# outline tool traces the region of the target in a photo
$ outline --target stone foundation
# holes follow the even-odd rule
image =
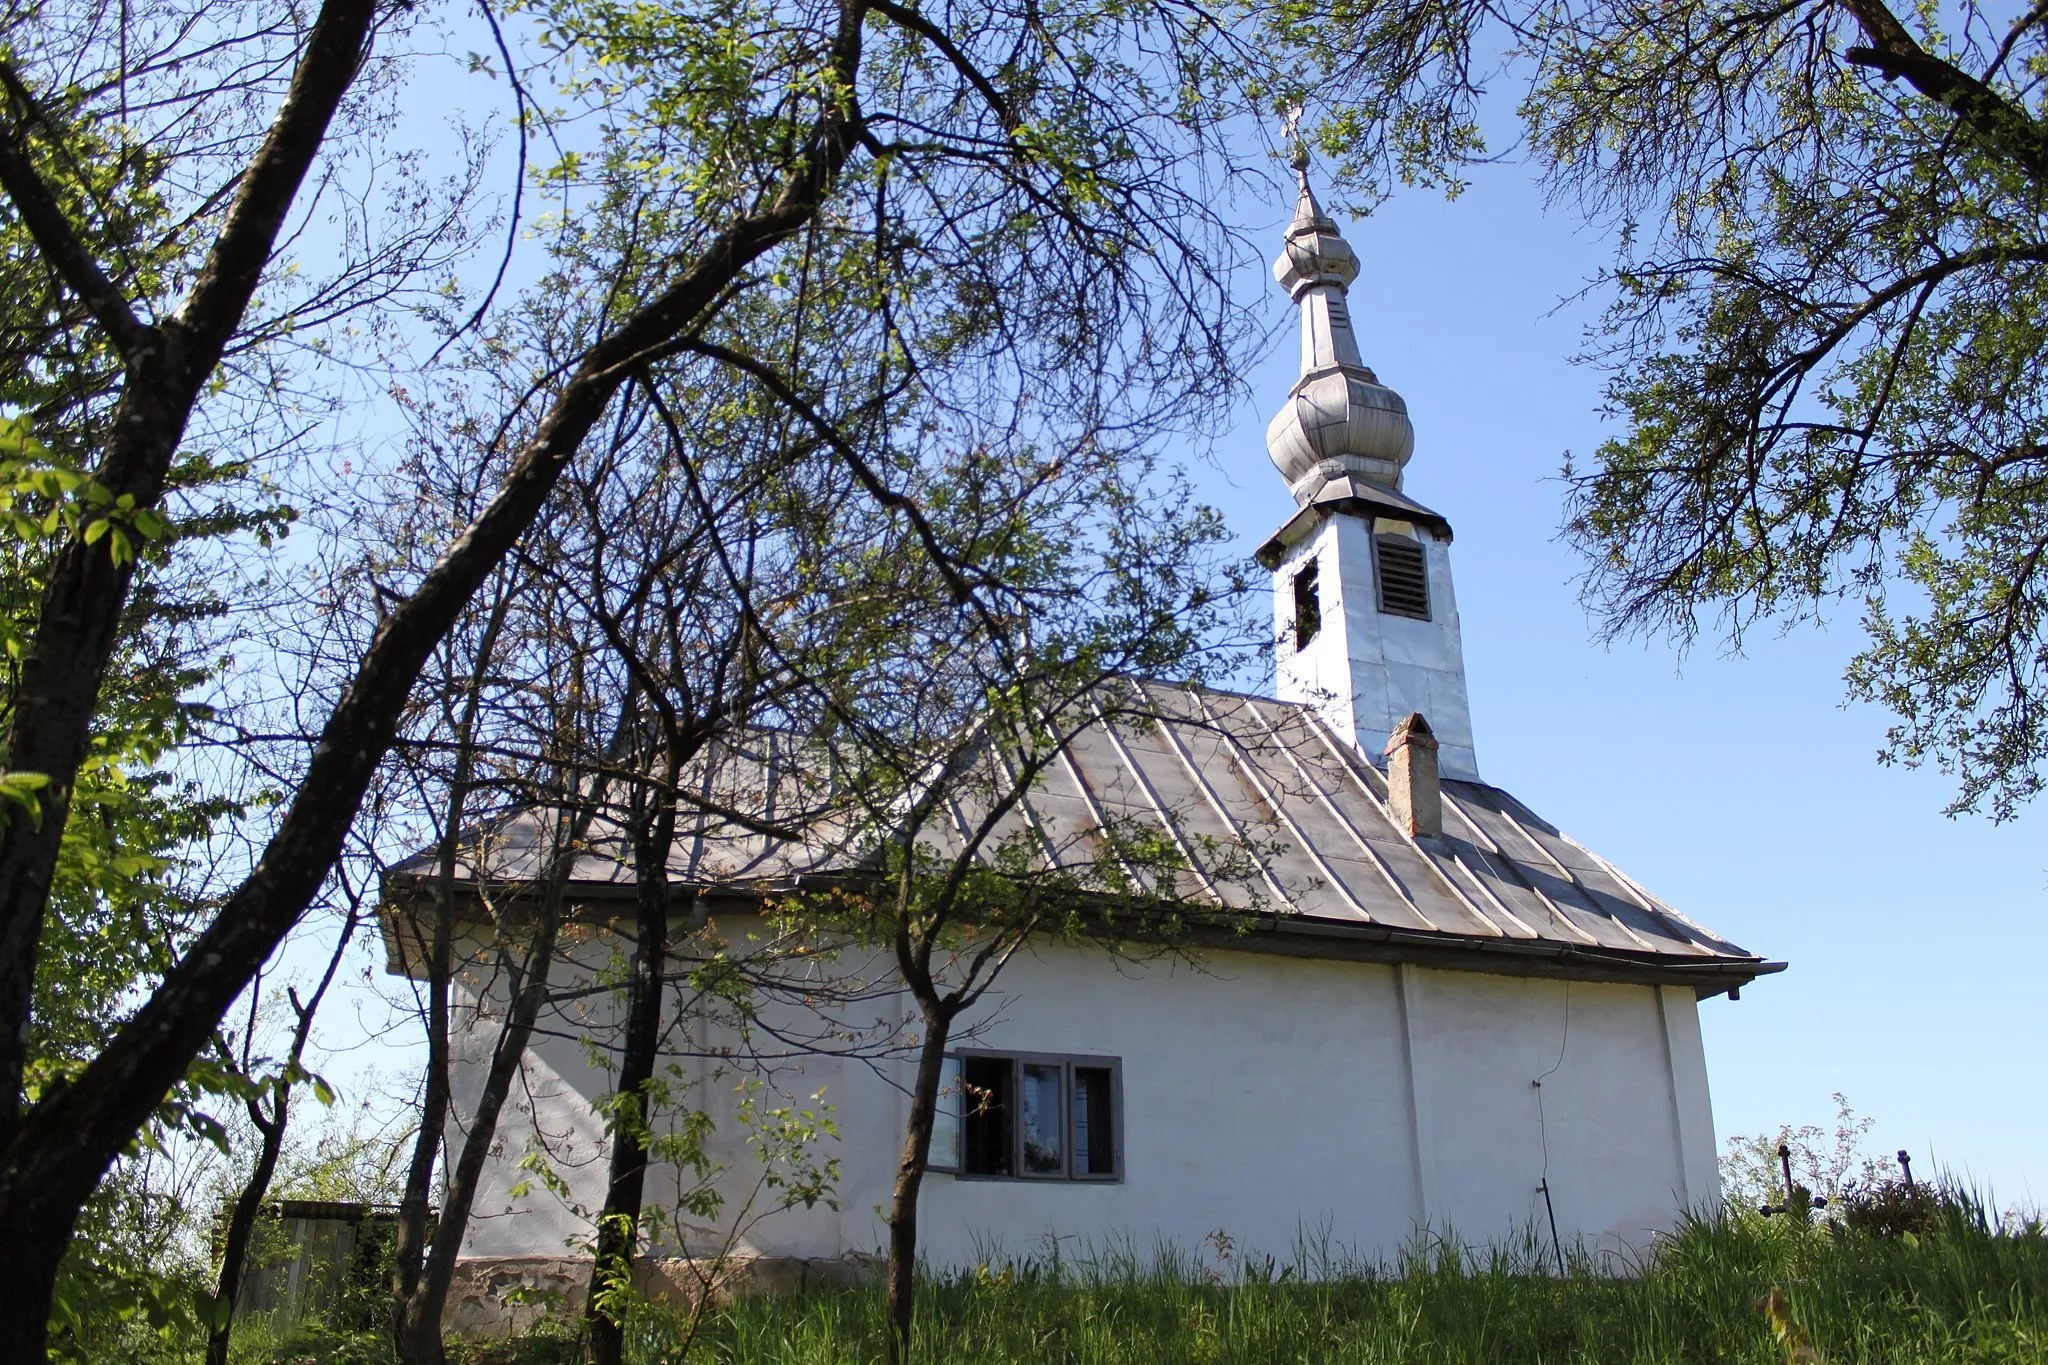
[[[443,1317],[444,1330],[475,1341],[519,1336],[550,1315],[581,1315],[593,1265],[587,1257],[470,1257],[457,1262]],[[884,1263],[874,1255],[857,1253],[837,1258],[815,1258],[738,1255],[722,1260],[669,1257],[645,1258],[635,1267],[636,1286],[647,1298],[685,1310],[707,1296],[716,1302],[735,1298],[849,1287],[876,1281]]]

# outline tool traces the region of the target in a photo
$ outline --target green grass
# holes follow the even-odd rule
[[[1509,1362],[1782,1363],[1794,1357],[1756,1301],[1779,1287],[1794,1337],[1840,1365],[2048,1362],[2048,1241],[2037,1228],[1997,1236],[1967,1207],[1946,1214],[1937,1233],[1915,1241],[1807,1232],[1753,1218],[1691,1223],[1630,1274],[1599,1274],[1582,1262],[1565,1279],[1541,1272],[1532,1248],[1480,1262],[1440,1244],[1383,1273],[1343,1273],[1303,1282],[1284,1269],[1260,1265],[1221,1284],[1188,1258],[1165,1255],[1141,1266],[1127,1254],[1093,1264],[1009,1266],[1010,1274],[931,1281],[920,1294],[918,1359],[940,1365],[1030,1361],[1082,1365],[1365,1363],[1504,1365]],[[690,1359],[765,1365],[853,1365],[880,1359],[880,1293],[862,1290],[737,1303],[707,1322]],[[645,1362],[677,1359],[658,1331],[641,1343]]]
[[[1165,1252],[1141,1258],[1127,1249],[1093,1259],[1011,1260],[990,1253],[991,1271],[926,1281],[919,1300],[918,1359],[924,1365],[1198,1365],[1353,1365],[1507,1365],[1591,1362],[1619,1365],[1784,1365],[1803,1344],[1833,1365],[2048,1365],[2048,1238],[2038,1226],[1996,1232],[1968,1199],[1944,1206],[1928,1236],[1903,1238],[1802,1229],[1752,1216],[1688,1224],[1637,1265],[1577,1263],[1560,1278],[1545,1243],[1476,1257],[1445,1241],[1426,1246],[1384,1270],[1345,1266],[1311,1246],[1289,1265]],[[637,1365],[864,1365],[881,1359],[882,1303],[879,1288],[740,1301],[711,1315],[686,1355],[673,1325],[650,1313],[633,1335]],[[274,1336],[261,1327],[237,1334],[237,1364],[380,1365],[391,1358],[382,1339],[301,1328]],[[530,1340],[462,1349],[461,1365],[568,1365],[581,1357],[572,1322]],[[1756,1303],[1775,1288],[1781,1295],[1790,1344]]]

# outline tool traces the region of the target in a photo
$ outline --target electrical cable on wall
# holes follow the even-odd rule
[[[1542,1089],[1543,1082],[1560,1068],[1568,1045],[1571,1015],[1571,982],[1568,978],[1564,984],[1564,1018],[1558,1054],[1551,1068],[1532,1080],[1538,1106],[1539,1129],[1542,1157],[1542,1169],[1538,1190],[1544,1197],[1560,1278],[1566,1274],[1551,1193],[1548,1183],[1549,1157],[1547,1139],[1547,1122]]]

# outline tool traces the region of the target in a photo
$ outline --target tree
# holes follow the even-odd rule
[[[232,856],[234,828],[256,793],[245,776],[219,785],[177,765],[178,750],[212,715],[205,698],[221,677],[227,615],[250,601],[231,589],[237,540],[268,541],[291,520],[291,511],[245,462],[183,451],[164,474],[164,498],[175,518],[128,507],[92,477],[123,391],[123,359],[86,306],[38,257],[24,214],[0,220],[0,411],[0,512],[0,727],[21,719],[10,707],[21,685],[44,595],[64,573],[66,546],[95,543],[129,573],[130,603],[114,625],[102,694],[88,710],[88,748],[68,787],[55,795],[62,832],[35,935],[32,1010],[16,1035],[6,1110],[66,1084],[200,927],[218,862]],[[190,1287],[163,1240],[180,1219],[181,1192],[158,1183],[180,1129],[220,1135],[204,1112],[200,1081],[237,1089],[244,1078],[231,1065],[186,1078],[87,1212],[60,1271],[57,1312],[62,1351],[100,1350],[144,1321],[165,1331],[190,1321]],[[121,155],[115,139],[80,116],[74,89],[38,107],[37,170],[50,176],[68,209],[91,204],[79,232],[124,285],[153,289],[187,249],[156,164]],[[4,785],[17,821],[49,820],[52,798],[40,774],[13,772]],[[60,139],[77,160],[53,154]]]
[[[590,1290],[584,1307],[588,1358],[596,1365],[620,1365],[635,1263],[641,1243],[647,1174],[662,1144],[653,1115],[665,1089],[658,1078],[670,976],[671,917],[676,909],[669,870],[682,818],[693,813],[688,781],[709,744],[753,722],[757,708],[771,705],[783,679],[763,662],[751,608],[764,589],[761,550],[771,535],[760,507],[795,453],[733,454],[759,422],[721,423],[687,441],[657,387],[643,385],[638,406],[652,440],[619,441],[574,484],[573,544],[550,556],[579,616],[608,647],[638,708],[634,743],[625,760],[623,828],[634,879],[634,911],[615,1089],[605,1113],[610,1142],[605,1199],[596,1214]],[[712,545],[715,536],[724,555],[739,553],[749,571],[720,593]]]
[[[548,652],[567,672],[566,685],[546,706],[556,724],[555,741],[539,755],[545,767],[526,793],[529,800],[551,811],[550,837],[542,855],[539,894],[530,904],[501,908],[496,915],[495,957],[506,984],[506,1009],[491,1048],[468,1132],[448,1165],[440,1219],[408,1294],[402,1281],[394,1317],[394,1339],[402,1359],[436,1365],[443,1359],[441,1325],[444,1306],[485,1163],[494,1143],[498,1117],[518,1080],[528,1043],[547,1000],[548,983],[568,909],[568,883],[577,860],[588,848],[591,829],[607,801],[611,775],[628,749],[636,712],[630,697],[616,708],[593,704],[578,644],[569,641],[566,648]],[[611,738],[597,741],[592,721],[611,719]]]
[[[229,609],[204,570],[228,562],[209,542],[219,533],[272,524],[284,514],[245,478],[195,462],[180,472],[184,496],[212,505],[165,537],[185,550],[185,563],[172,564],[164,541],[139,547],[135,596],[142,609],[124,618],[108,665],[113,688],[93,715],[90,756],[76,775],[40,938],[31,1032],[25,1041],[23,1087],[31,1097],[59,1088],[86,1065],[106,1035],[198,930],[208,896],[217,891],[213,857],[233,855],[233,830],[254,792],[222,790],[176,768],[173,755],[210,709],[197,698],[218,678],[219,618]],[[102,1196],[68,1252],[58,1290],[65,1345],[75,1349],[138,1315],[166,1325],[188,1309],[186,1285],[125,1245],[140,1228],[128,1216],[152,1165],[145,1153],[131,1151],[125,1176]],[[61,436],[75,433],[52,421],[54,446],[23,436],[5,476],[12,485],[7,530],[0,533],[0,578],[12,609],[0,617],[0,634],[29,612],[59,536],[43,530],[50,522],[65,530],[61,491],[77,473]],[[180,1131],[218,1136],[204,1110],[207,1093],[238,1090],[244,1075],[232,1064],[184,1077],[170,1101],[150,1114],[147,1143],[173,1142]],[[15,818],[34,818],[39,792],[21,794]],[[156,1193],[166,1207],[176,1202],[166,1190]]]
[[[456,878],[473,799],[484,784],[477,774],[485,680],[492,669],[517,586],[500,574],[481,604],[481,622],[466,622],[452,631],[440,654],[447,663],[468,646],[467,667],[447,667],[440,687],[430,684],[453,757],[453,769],[446,777],[439,838],[435,910],[422,964],[428,994],[420,1009],[427,1045],[416,1130],[394,1236],[392,1279],[394,1340],[412,1344],[420,1335],[416,1325],[432,1220],[431,1200],[434,1174],[445,1142],[451,1097],[450,1051],[451,987],[458,912]]]
[[[208,31],[165,11],[103,25],[93,6],[19,8],[8,15],[0,77],[0,184],[8,199],[5,402],[16,411],[6,444],[7,789],[23,795],[0,832],[0,1145],[0,1201],[19,1198],[23,1129],[86,1076],[105,1039],[203,928],[205,903],[175,876],[180,857],[243,807],[172,772],[169,757],[206,711],[192,695],[217,675],[202,626],[223,609],[206,580],[221,544],[242,535],[262,545],[288,516],[248,465],[179,448],[193,412],[213,384],[217,437],[233,439],[216,370],[223,357],[350,301],[363,277],[316,269],[307,294],[274,281],[260,318],[246,317],[309,168],[336,119],[343,96],[363,66],[375,7],[334,4],[307,30]],[[39,1353],[64,1240],[93,1182],[77,1181],[29,1272],[26,1306],[0,1337],[27,1357]],[[150,1121],[208,1121],[187,1095],[159,1110],[186,1067],[181,1063],[93,1159],[101,1172]],[[271,89],[286,97],[276,120],[249,120],[245,100]],[[58,1149],[77,1135],[60,1125],[43,1141]],[[225,784],[246,794],[249,773]]]
[[[226,1219],[215,1291],[209,1309],[206,1365],[228,1365],[237,1296],[241,1287],[254,1227],[284,1149],[292,1092],[301,1081],[312,1081],[318,1094],[332,1098],[324,1082],[306,1072],[302,1061],[323,999],[332,984],[357,928],[360,909],[351,903],[324,971],[306,999],[302,1001],[295,987],[287,986],[286,994],[294,1019],[285,1053],[275,1073],[244,1096],[245,1113],[260,1139],[257,1157]],[[254,1053],[262,977],[253,982],[239,1056],[225,1037],[216,1042],[224,1060],[245,1078],[255,1075],[259,1060]]]
[[[494,489],[421,574],[378,590],[388,608],[361,657],[347,661],[250,871],[106,1045],[0,1134],[0,1215],[17,1233],[17,1291],[0,1304],[0,1349],[30,1357],[42,1347],[51,1277],[80,1205],[329,877],[430,658],[547,508],[559,477],[635,377],[688,354],[745,370],[772,392],[813,410],[828,399],[731,321],[742,298],[772,304],[800,332],[815,294],[860,301],[878,343],[867,353],[916,394],[888,464],[864,461],[855,447],[819,446],[873,500],[907,517],[916,506],[896,485],[905,470],[972,451],[978,425],[1159,431],[1215,402],[1254,330],[1234,299],[1219,184],[1246,168],[1232,122],[1263,98],[1273,57],[1217,14],[1172,5],[910,9],[887,0],[841,0],[788,10],[723,4],[687,12],[573,3],[536,10],[505,75],[559,81],[565,154],[537,182],[576,208],[545,221],[583,273],[546,280],[526,301],[567,318],[577,343],[532,366],[527,400],[505,420]],[[133,573],[114,549],[149,533],[170,460],[230,343],[257,342],[246,315],[260,283],[296,278],[272,268],[280,231],[364,64],[373,30],[388,35],[409,11],[331,0],[309,31],[262,29],[258,86],[193,78],[179,45],[211,42],[221,11],[150,9],[141,28],[39,19],[17,29],[0,184],[32,232],[37,257],[125,363],[109,441],[91,477],[114,511],[67,541],[26,641],[9,764],[48,781],[43,820],[12,818],[0,843],[0,1036],[19,1038],[64,808]],[[121,113],[145,74],[200,96],[172,100],[122,155],[175,170],[219,170],[182,208],[194,284],[189,299],[108,268],[78,225],[99,203],[70,207],[57,170],[77,163],[76,127],[129,128]],[[321,314],[402,288],[405,269],[358,271],[318,296]],[[275,91],[275,115],[218,142],[208,103],[259,109]],[[951,591],[974,590],[972,544],[944,556]],[[52,91],[76,88],[76,117],[51,117]],[[137,309],[160,303],[165,322],[143,323]]]
[[[747,811],[708,805],[696,759],[722,726],[768,726],[814,754],[804,766],[824,790],[818,810],[777,788],[775,837],[797,840],[854,824],[863,859],[880,870],[863,893],[785,912],[777,935],[814,964],[848,936],[880,945],[925,1016],[912,1045],[927,1072],[892,1220],[892,1302],[903,1350],[913,1306],[917,1198],[941,1058],[958,1017],[983,997],[1010,956],[1035,934],[1165,940],[1167,922],[1203,913],[1175,893],[1181,857],[1154,826],[1094,828],[1087,868],[1043,864],[1016,807],[1079,726],[1141,719],[1149,701],[1117,680],[1125,672],[1190,674],[1235,658],[1218,640],[1248,585],[1216,564],[1221,521],[1146,470],[1116,432],[1083,426],[1050,451],[1043,430],[1015,433],[953,458],[905,463],[895,411],[903,393],[868,351],[828,332],[815,340],[840,363],[813,401],[746,354],[708,346],[693,371],[667,366],[622,399],[612,437],[566,480],[546,534],[520,552],[552,584],[548,622],[606,644],[643,716],[634,748],[619,766],[612,856],[633,868],[632,920],[585,911],[632,952],[616,1045],[600,1020],[579,1014],[563,1020],[591,1048],[615,1047],[618,1088],[604,1103],[611,1169],[596,1226],[588,1344],[595,1360],[615,1354],[630,1304],[647,1166],[663,1153],[652,1107],[673,1098],[657,1080],[674,906],[668,868],[679,812],[744,822]],[[771,949],[725,954],[692,928],[706,969],[736,989],[742,1021],[776,990]],[[808,450],[819,442],[840,450],[839,471],[892,470],[893,502],[865,499],[858,475],[817,478]],[[806,1007],[884,990],[879,979],[822,981],[815,966],[797,983]],[[670,403],[721,418],[685,432]],[[756,349],[775,350],[772,319],[746,329]],[[566,1000],[590,1000],[589,969],[563,986]],[[635,434],[646,411],[661,417],[652,451]],[[981,823],[971,838],[952,837],[963,804]],[[460,1238],[460,1210],[444,1217],[438,1237]],[[468,856],[481,888],[488,849]],[[525,676],[501,661],[489,670],[501,678]],[[465,1145],[490,1141],[480,1121]],[[778,1026],[785,1047],[808,1045]]]
[[[621,397],[615,420],[558,489],[549,513],[499,577],[498,590],[446,643],[461,666],[447,670],[417,707],[429,724],[408,736],[408,767],[450,770],[399,775],[404,800],[446,802],[423,962],[414,968],[427,979],[428,1069],[396,1264],[397,1346],[406,1360],[439,1360],[441,1313],[485,1154],[498,1144],[497,1123],[529,1039],[554,1001],[556,942],[569,918],[581,925],[602,914],[571,902],[566,878],[593,845],[622,846],[637,875],[616,1093],[609,1102],[612,1178],[600,1213],[589,1332],[598,1359],[622,1346],[614,1285],[630,1288],[652,1124],[655,1073],[670,969],[668,862],[680,815],[692,809],[684,774],[708,744],[747,720],[757,699],[774,695],[776,679],[761,675],[744,607],[761,588],[749,578],[729,597],[709,583],[714,526],[752,563],[768,533],[752,504],[790,501],[786,466],[807,452],[762,452],[759,414],[742,406],[734,421],[713,419],[686,445],[647,382]],[[465,975],[480,1020],[494,976],[509,982],[480,1104],[466,1116],[445,1202],[427,1244],[427,1195],[448,1119],[450,986]],[[402,513],[434,521],[471,492],[475,453],[465,447],[474,427],[438,405],[425,405]],[[523,866],[499,884],[494,843],[507,808],[543,825],[551,844],[536,886],[520,888]],[[561,679],[576,676],[575,701],[615,734],[608,753],[588,745],[579,756],[548,741],[563,730]],[[460,929],[489,925],[497,963],[454,952]],[[562,987],[569,999],[588,999],[592,986],[580,976]],[[389,551],[371,571],[385,575],[399,566]],[[722,407],[699,392],[692,406],[708,414]],[[394,525],[393,546],[416,540]],[[539,767],[554,775],[542,782],[524,774]]]
[[[2048,393],[2039,374],[2048,339],[2042,208],[2048,161],[2041,82],[2048,65],[2048,17],[2037,7],[1978,5],[1896,13],[1879,0],[1498,5],[1482,0],[1378,0],[1328,16],[1319,137],[1362,171],[1454,182],[1459,166],[1482,153],[1475,110],[1487,78],[1506,68],[1528,79],[1520,112],[1549,192],[1616,231],[1617,261],[1601,282],[1609,305],[1592,357],[1609,371],[1608,409],[1622,427],[1585,465],[1568,465],[1567,538],[1587,556],[1586,598],[1611,636],[1652,630],[1689,642],[1711,627],[1735,644],[1761,620],[1798,621],[1844,598],[1861,604],[1868,642],[1848,668],[1850,695],[1882,702],[1896,714],[1882,760],[1938,763],[1958,779],[1951,812],[1980,808],[2001,820],[2039,791],[2048,769]],[[1314,28],[1327,16],[1288,11],[1284,22]]]
[[[0,1035],[0,1140],[13,1140],[22,1104],[25,1038],[40,937],[77,773],[86,756],[94,704],[113,652],[135,573],[134,543],[161,535],[160,503],[191,411],[241,323],[300,184],[367,50],[375,8],[368,0],[338,1],[322,10],[275,125],[250,158],[231,205],[213,222],[220,234],[199,263],[195,286],[165,322],[147,323],[135,313],[135,286],[163,288],[148,273],[124,287],[76,226],[76,207],[96,208],[95,185],[75,183],[79,167],[107,149],[80,145],[80,128],[95,118],[90,97],[74,88],[53,101],[10,63],[0,68],[7,124],[0,138],[0,181],[43,266],[92,315],[98,337],[122,362],[113,411],[104,427],[104,445],[78,488],[82,512],[50,563],[33,627],[23,632],[22,662],[9,693],[9,769],[41,778],[38,819],[12,818],[0,832]],[[135,157],[135,178],[149,183],[149,157]]]
[[[1173,950],[1185,929],[1223,911],[1194,891],[1187,856],[1152,819],[1122,820],[1104,813],[1060,848],[1022,806],[1077,731],[1094,726],[1143,727],[1159,714],[1139,678],[1197,679],[1230,666],[1254,638],[1236,614],[1251,588],[1241,569],[1220,562],[1221,517],[1157,482],[1099,431],[1078,447],[1048,453],[1020,440],[954,462],[918,488],[918,505],[935,509],[928,524],[859,527],[872,552],[848,556],[818,588],[846,595],[849,616],[871,618],[856,665],[835,674],[823,702],[829,763],[870,871],[820,895],[794,895],[779,913],[804,938],[879,945],[918,1017],[907,1045],[917,1062],[887,1221],[887,1355],[892,1363],[911,1358],[918,1263],[918,1204],[941,1087],[942,1062],[961,1018],[985,998],[1010,959],[1036,937],[1089,941],[1111,953]],[[940,547],[972,542],[978,591],[962,597],[951,590],[945,555],[928,552],[925,536]],[[1254,874],[1259,852],[1248,849],[1213,851],[1209,876],[1240,881]],[[846,636],[833,637],[835,655],[846,657]]]

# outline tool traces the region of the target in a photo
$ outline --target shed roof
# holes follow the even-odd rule
[[[1444,835],[1414,838],[1390,814],[1386,775],[1335,736],[1305,705],[1234,693],[1131,680],[1114,683],[997,834],[1031,838],[1046,864],[1093,864],[1105,824],[1139,822],[1163,831],[1186,857],[1183,894],[1245,912],[1268,937],[1251,934],[1234,946],[1319,956],[1359,956],[1525,974],[1679,982],[1713,994],[1784,966],[1760,959],[1681,914],[1500,788],[1477,782],[1443,781]],[[724,741],[704,756],[700,804],[675,842],[669,874],[679,888],[757,895],[863,871],[870,851],[852,824],[826,815],[829,774],[817,771],[814,747],[788,734],[754,731]],[[517,811],[496,823],[479,845],[490,881],[514,884],[538,879],[550,836],[546,816]],[[617,825],[601,816],[571,874],[572,893],[582,900],[631,892],[630,854]],[[433,876],[437,857],[429,850],[400,863],[388,874],[394,899]],[[1220,874],[1221,863],[1250,846],[1264,850],[1263,872],[1248,879]],[[939,842],[957,848],[970,813],[957,808]],[[798,829],[768,830],[796,814]],[[472,879],[475,863],[465,860],[457,876]]]

